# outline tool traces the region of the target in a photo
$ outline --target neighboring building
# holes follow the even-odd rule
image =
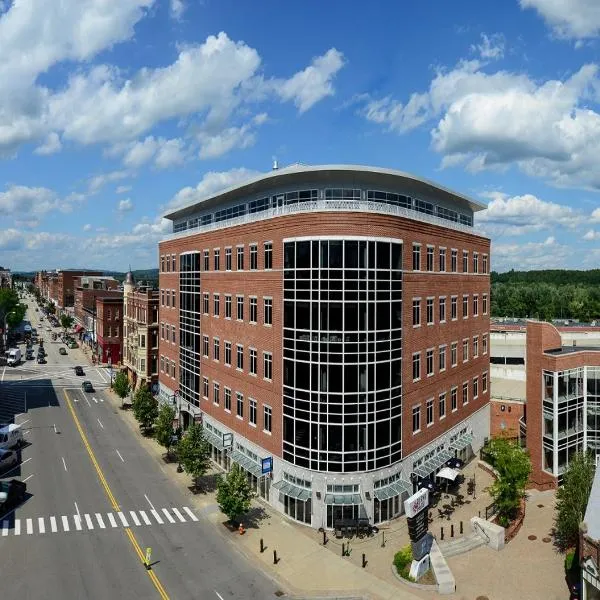
[[[68,270],[58,270],[55,272],[40,272],[36,274],[36,283],[43,297],[53,302],[59,311],[68,312],[74,312],[75,294],[75,289],[79,278],[83,276],[102,276],[102,271]]]
[[[232,460],[245,469],[256,491],[289,517],[316,527],[332,527],[337,519],[364,517],[373,522],[384,522],[402,513],[402,501],[417,488],[419,480],[435,474],[448,458],[457,455],[467,458],[489,435],[489,240],[473,230],[473,213],[485,206],[434,184],[397,171],[353,166],[295,167],[278,170],[167,214],[175,233],[160,244],[160,395],[163,401],[176,404],[184,427],[193,418],[202,418],[217,463],[228,469]],[[232,449],[223,450],[232,438]]]
[[[96,298],[96,311],[97,315],[96,320],[97,340],[96,353],[100,364],[106,363],[115,366],[121,362],[123,323],[123,297],[121,295],[117,297],[101,296]]]
[[[12,275],[10,269],[6,268],[0,266],[0,288],[12,288],[13,284]]]
[[[595,476],[583,522],[580,529],[579,559],[581,567],[582,591],[581,600],[600,600],[600,469],[597,465]]]
[[[142,284],[136,286],[132,272],[128,271],[123,287],[124,298],[123,323],[123,365],[134,390],[141,385],[147,385],[156,390],[156,385],[158,381],[158,313],[159,291]]]
[[[565,345],[560,333],[554,324],[530,321],[527,325],[527,384],[526,445],[532,459],[532,474],[530,480],[533,486],[542,489],[552,488],[561,483],[561,475],[568,466],[570,456],[579,451],[591,451],[600,457],[600,346],[586,347],[575,345]]]
[[[113,289],[90,289],[77,287],[75,291],[75,301],[74,312],[75,322],[74,329],[79,335],[81,341],[87,344],[97,351],[97,299],[103,297],[122,299],[124,294],[121,290]]]

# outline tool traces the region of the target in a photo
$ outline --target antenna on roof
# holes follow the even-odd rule
[[[272,170],[278,170],[278,162],[276,157],[273,157],[273,161]]]

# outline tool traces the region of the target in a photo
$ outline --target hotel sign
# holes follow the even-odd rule
[[[411,518],[415,516],[429,505],[429,490],[425,487],[414,494],[404,501],[404,507],[407,518]]]

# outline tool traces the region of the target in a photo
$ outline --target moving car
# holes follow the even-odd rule
[[[94,391],[94,389],[92,383],[89,381],[87,380],[82,383],[82,390],[85,392],[93,393]]]
[[[66,348],[62,347],[60,348],[59,349],[59,354],[62,355],[67,355],[67,351]]]
[[[75,366],[74,368],[76,376],[84,376],[85,374],[83,368],[80,366]],[[84,383],[86,383],[85,381]]]
[[[11,449],[16,447],[20,447],[23,443],[23,434],[21,426],[13,423],[5,425],[0,428],[0,449]]]
[[[9,468],[11,468],[16,465],[19,461],[18,454],[14,450],[6,449],[0,449],[0,471],[4,471]]]

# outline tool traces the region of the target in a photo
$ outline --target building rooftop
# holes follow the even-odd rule
[[[593,483],[585,514],[584,521],[587,525],[588,530],[587,535],[596,540],[600,540],[600,468],[597,466]]]
[[[526,381],[506,378],[490,377],[490,398],[498,400],[506,399],[507,400],[520,400],[524,401],[526,398]]]
[[[276,169],[197,201],[193,202],[164,215],[169,221],[187,217],[201,210],[209,209],[244,195],[256,194],[276,186],[291,185],[297,182],[305,182],[309,179],[316,184],[320,182],[324,184],[338,182],[341,177],[350,181],[354,178],[360,179],[361,184],[386,185],[393,189],[401,185],[409,193],[433,193],[446,198],[475,212],[486,209],[487,206],[462,194],[453,191],[429,180],[396,170],[356,165],[322,165],[312,166],[296,164],[288,167]]]
[[[551,349],[545,351],[546,354],[555,355],[555,356],[572,354],[578,352],[591,351],[595,351],[600,352],[600,346],[586,346],[580,345],[574,346],[563,346],[559,348]]]

